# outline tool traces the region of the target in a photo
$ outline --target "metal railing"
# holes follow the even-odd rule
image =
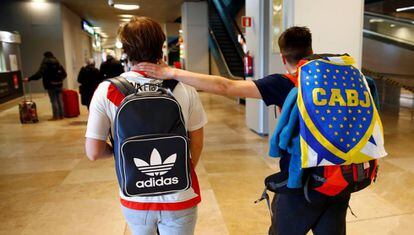
[[[217,65],[222,75],[233,80],[243,80],[244,78],[233,75],[231,71],[226,62],[217,40],[213,33],[209,28],[209,35],[210,33],[209,42],[213,58],[214,56],[217,62]]]
[[[367,75],[377,81],[377,88],[380,87],[382,88],[378,91],[381,105],[385,106],[389,105],[388,103],[388,99],[395,101],[395,97],[390,97],[387,93],[391,90],[398,89],[398,105],[392,104],[389,106],[393,106],[395,108],[406,108],[410,110],[411,120],[414,120],[414,75],[400,74],[392,74],[378,73],[368,69],[362,67],[362,71],[366,77]],[[402,105],[400,101],[406,101],[402,103],[407,103],[407,105]],[[402,94],[401,89],[408,91]]]
[[[411,80],[412,79],[413,84],[414,82],[414,75],[396,74],[390,74],[378,73],[368,69],[364,68],[362,68],[362,73],[363,71],[364,75],[369,76],[375,79],[376,80],[382,80],[396,86],[398,86],[407,90],[413,93],[414,93],[414,83],[413,85],[409,84],[405,84],[397,77],[404,77]]]

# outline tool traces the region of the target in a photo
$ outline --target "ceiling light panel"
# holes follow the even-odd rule
[[[130,18],[134,17],[134,15],[128,14],[122,14],[118,15],[119,17],[126,18]]]
[[[398,8],[395,10],[398,12],[407,11],[414,10],[414,4],[413,6]]]
[[[114,4],[114,8],[116,8],[122,10],[135,10],[139,9],[139,5],[135,4]]]

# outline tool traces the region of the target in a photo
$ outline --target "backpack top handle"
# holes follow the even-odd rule
[[[136,93],[138,89],[133,85],[125,78],[121,76],[117,77],[108,79],[106,80],[110,82],[117,87],[117,88],[125,97],[131,94],[132,94]],[[164,93],[169,93],[165,91],[163,91],[169,89],[172,93],[179,82],[175,80],[165,80],[157,87],[160,88],[164,88],[162,89],[157,89],[160,90]],[[148,84],[144,84],[140,86],[144,86]]]

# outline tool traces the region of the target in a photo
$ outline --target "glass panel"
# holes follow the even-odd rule
[[[272,51],[275,53],[279,52],[278,41],[278,39],[283,30],[283,0],[273,0],[272,11],[273,12],[272,17],[272,33],[271,31],[272,37]]]

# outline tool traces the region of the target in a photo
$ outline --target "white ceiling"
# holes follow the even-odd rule
[[[107,34],[108,36],[107,40],[102,44],[105,46],[115,44],[116,33],[120,23],[122,23],[120,15],[125,14],[143,16],[151,17],[160,23],[173,22],[181,16],[181,6],[184,0],[114,0],[115,3],[137,4],[141,7],[137,10],[128,11],[116,9],[109,6],[107,0],[60,0],[63,4],[93,25],[100,27],[102,32]]]

